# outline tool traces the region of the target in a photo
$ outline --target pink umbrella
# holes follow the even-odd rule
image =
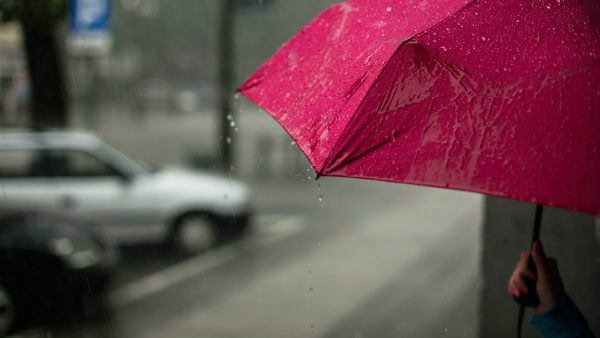
[[[600,215],[600,58],[600,3],[593,0],[482,0],[476,1],[454,0],[419,1],[415,0],[352,0],[329,8],[304,28],[241,86],[240,91],[274,117],[295,140],[319,175],[364,178],[479,192]]]

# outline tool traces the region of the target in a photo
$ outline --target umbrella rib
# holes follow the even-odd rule
[[[419,125],[421,123],[414,123],[393,133],[392,136],[388,137],[369,148],[359,153],[345,159],[330,169],[329,172],[334,172],[338,169],[351,163],[362,157],[367,155],[375,151],[384,145],[389,141],[407,130],[411,129]]]
[[[353,125],[354,122],[357,118],[358,113],[364,105],[367,97],[369,97],[378,82],[385,72],[394,57],[405,44],[413,38],[409,38],[411,39],[404,40],[395,50],[392,54],[376,77],[372,82],[366,94],[362,98],[360,103],[349,121],[346,125],[346,127],[340,135],[331,149],[332,149],[322,166],[317,172],[320,174],[324,174],[326,169],[333,161],[336,157],[335,155],[337,154],[340,147],[344,147],[347,142],[339,142],[344,139],[348,140],[350,139],[346,137],[350,130],[349,126]]]
[[[357,117],[356,112],[359,112],[365,103],[366,98],[370,95],[375,86],[379,81],[383,74],[390,64],[395,55],[397,55],[400,50],[405,44],[415,42],[417,37],[428,32],[432,29],[442,24],[480,0],[472,0],[442,20],[425,29],[419,33],[412,36],[401,42],[400,44],[392,54],[383,67],[382,70],[371,84],[365,96],[362,98],[360,103],[354,114],[346,125],[346,127],[340,136],[339,136],[327,157],[320,168],[316,170],[317,174],[325,174],[325,171],[331,171],[326,168],[331,165],[339,151],[339,147],[344,147],[347,142],[340,141],[349,138],[346,138],[349,128],[355,121]],[[339,167],[339,164],[334,167]]]

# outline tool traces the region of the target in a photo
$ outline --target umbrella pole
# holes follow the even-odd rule
[[[534,223],[533,231],[532,233],[531,246],[533,246],[533,243],[539,240],[543,210],[543,205],[539,204],[536,207]]]
[[[530,250],[534,243],[539,240],[541,228],[541,224],[543,212],[543,205],[537,203],[535,213],[534,223],[530,245]],[[539,302],[536,294],[532,294],[533,299],[529,299],[526,304],[524,299],[520,304],[518,316],[517,327],[517,337],[521,338],[522,330],[522,326],[524,318],[526,305],[534,305]],[[535,264],[530,259],[529,265]],[[534,290],[534,288],[530,288],[530,290]]]

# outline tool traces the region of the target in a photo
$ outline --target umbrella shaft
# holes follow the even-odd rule
[[[536,207],[534,223],[533,231],[532,233],[531,246],[535,242],[539,240],[543,210],[543,205],[539,204]]]

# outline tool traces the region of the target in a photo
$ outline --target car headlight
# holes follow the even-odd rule
[[[74,242],[68,238],[58,238],[50,240],[49,245],[50,251],[63,259],[71,268],[78,269],[83,269],[98,264],[102,259],[102,252],[99,246],[89,241],[82,241],[82,243]]]

